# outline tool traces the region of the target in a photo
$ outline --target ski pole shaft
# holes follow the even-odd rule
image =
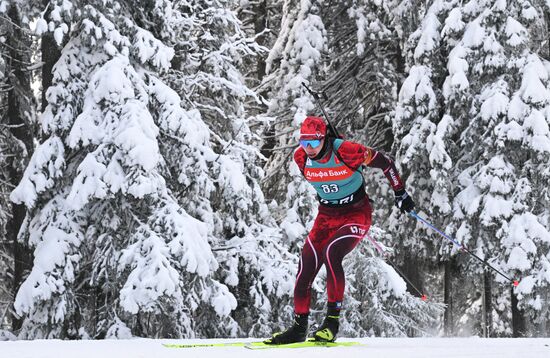
[[[317,104],[320,108],[330,129],[337,138],[341,137],[340,136],[337,130],[332,124],[327,113],[324,108],[319,98],[319,97],[318,93],[314,92],[303,82],[302,81],[302,86],[312,95]]]
[[[513,283],[514,286],[518,286],[519,281],[512,279],[488,263],[472,252],[467,248],[463,245],[437,228],[413,211],[410,211],[409,214],[413,217],[427,226],[438,233],[443,237],[455,245],[475,258],[485,266],[489,268],[509,281]]]
[[[465,247],[457,241],[450,237],[434,226],[421,217],[415,212],[410,210],[409,214],[429,227],[433,230],[435,231],[458,247],[462,249],[465,249]]]
[[[380,244],[375,240],[367,233],[366,236],[368,239],[373,245],[379,253],[381,256],[386,257],[386,253]]]
[[[390,259],[389,259],[387,254],[379,243],[375,240],[367,233],[366,236],[368,239],[374,246],[379,253],[388,264],[397,271],[400,276],[406,281],[421,298],[423,301],[427,301],[427,296],[423,293],[404,275]]]

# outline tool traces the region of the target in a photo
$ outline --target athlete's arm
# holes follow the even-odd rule
[[[393,161],[382,153],[374,149],[355,142],[344,141],[338,150],[338,153],[345,163],[353,169],[356,170],[362,165],[381,169],[384,173],[394,191],[404,190],[404,185],[398,173]]]
[[[378,168],[383,170],[384,174],[390,183],[394,191],[399,191],[404,189],[404,185],[392,159],[380,152],[368,147],[366,147],[364,164],[370,167]]]

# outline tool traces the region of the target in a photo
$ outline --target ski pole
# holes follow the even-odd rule
[[[441,235],[443,237],[451,242],[462,250],[466,252],[475,258],[484,265],[499,274],[510,282],[512,282],[514,286],[518,286],[520,281],[514,280],[509,277],[488,263],[472,252],[467,248],[463,245],[458,242],[435,227],[427,221],[421,217],[414,211],[410,211],[409,214],[413,217]]]
[[[379,243],[375,240],[367,233],[366,236],[368,239],[374,246],[379,253],[388,264],[397,271],[400,276],[410,285],[421,298],[422,301],[427,301],[427,295],[424,294],[409,280],[397,267],[388,257],[387,252],[385,252]]]
[[[318,93],[314,92],[303,82],[302,81],[302,86],[306,88],[306,89],[313,97],[317,104],[320,108],[324,115],[330,130],[332,131],[336,138],[340,138],[340,136],[336,128],[332,124],[327,113],[324,108],[319,98],[319,97]],[[325,100],[327,99],[326,95],[323,94],[325,98]]]

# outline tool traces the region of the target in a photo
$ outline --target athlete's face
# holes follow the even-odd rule
[[[324,143],[324,138],[319,139],[321,140],[311,141],[300,141],[300,143],[304,149],[309,158],[313,158],[317,156],[320,152],[323,147]]]

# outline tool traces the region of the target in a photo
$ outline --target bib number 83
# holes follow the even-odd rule
[[[335,193],[339,191],[339,189],[338,185],[334,184],[327,185],[325,184],[326,185],[321,185],[321,189],[322,189],[324,193]]]

